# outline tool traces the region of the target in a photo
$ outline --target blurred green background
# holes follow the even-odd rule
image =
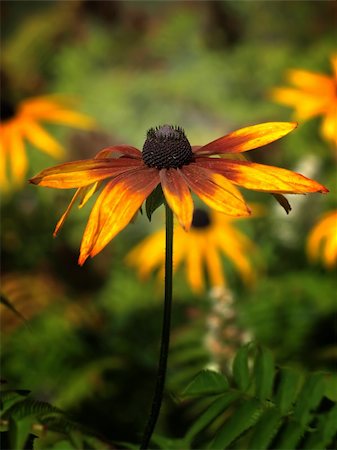
[[[191,144],[204,144],[235,129],[260,122],[291,120],[291,111],[273,103],[267,96],[271,88],[284,84],[284,72],[292,66],[330,74],[329,56],[335,51],[337,2],[182,1],[178,2],[79,1],[1,1],[2,67],[18,100],[26,97],[47,93],[71,94],[78,98],[80,110],[94,117],[99,126],[95,132],[75,131],[63,126],[47,127],[67,148],[67,160],[88,158],[107,145],[125,143],[141,148],[148,128],[165,122],[183,126]],[[126,253],[144,237],[164,224],[162,211],[155,212],[151,225],[142,215],[110,243],[104,251],[80,268],[77,264],[80,241],[92,202],[81,210],[74,210],[57,239],[52,238],[53,228],[71,198],[71,192],[36,188],[27,184],[24,188],[2,198],[1,209],[2,233],[2,290],[28,322],[23,322],[2,304],[2,377],[10,387],[29,389],[39,398],[69,411],[76,420],[111,440],[138,441],[150,405],[157,363],[162,309],[162,293],[156,279],[141,283],[124,261]],[[255,286],[245,287],[225,260],[224,265],[235,302],[237,326],[273,351],[278,362],[310,369],[335,370],[337,361],[336,326],[336,273],[329,272],[320,264],[309,264],[305,251],[307,234],[320,215],[336,206],[336,169],[331,150],[319,137],[319,119],[300,124],[296,132],[271,146],[251,153],[253,160],[298,171],[325,184],[331,191],[328,196],[315,195],[289,199],[294,209],[288,217],[269,195],[244,192],[248,201],[264,203],[266,215],[238,224],[258,244],[260,255],[256,264],[259,275]],[[158,430],[174,437],[180,437],[190,420],[175,396],[196,372],[212,362],[212,354],[205,344],[207,322],[212,306],[208,295],[193,295],[181,271],[175,277],[173,324],[166,399]],[[56,162],[27,144],[31,176]]]

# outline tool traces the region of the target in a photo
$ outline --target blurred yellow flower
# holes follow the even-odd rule
[[[337,262],[337,209],[324,215],[312,229],[309,235],[307,245],[308,258],[313,261],[317,260],[321,258],[325,266],[329,269],[334,267]]]
[[[40,121],[77,127],[87,129],[94,127],[94,121],[87,116],[73,110],[69,106],[69,99],[64,96],[58,96],[54,95],[26,99],[20,103],[15,107],[4,99],[1,100],[0,143],[0,189],[3,191],[10,190],[10,188],[19,185],[24,181],[27,170],[28,164],[25,146],[25,140],[29,142],[39,149],[55,158],[61,158],[64,154],[64,148],[40,125]]]
[[[247,256],[256,250],[253,242],[233,225],[234,221],[240,220],[215,211],[196,208],[193,214],[192,226],[187,234],[181,227],[175,227],[174,236],[174,244],[173,265],[175,271],[184,262],[188,282],[194,292],[200,292],[204,289],[205,267],[209,280],[210,288],[225,286],[226,282],[221,260],[221,255],[225,255],[235,266],[244,282],[248,284],[253,283],[255,278],[255,271]],[[165,230],[163,229],[152,234],[130,251],[126,258],[127,264],[136,268],[141,279],[145,279],[158,268],[161,276],[164,272],[165,242]]]
[[[295,110],[295,116],[297,120],[305,120],[317,116],[323,116],[321,128],[321,133],[324,138],[333,143],[337,148],[337,54],[332,56],[331,61],[333,72],[333,76],[297,69],[288,71],[287,79],[294,87],[288,88],[284,87],[274,89],[271,94],[273,99],[278,102],[294,108]]]

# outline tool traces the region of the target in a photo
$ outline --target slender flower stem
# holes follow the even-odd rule
[[[166,236],[165,259],[165,283],[164,306],[162,329],[161,344],[159,361],[156,384],[153,398],[151,411],[144,433],[140,449],[148,449],[149,444],[156,424],[158,419],[162,402],[166,375],[167,363],[169,347],[171,314],[172,296],[173,249],[173,212],[165,202],[166,222]]]

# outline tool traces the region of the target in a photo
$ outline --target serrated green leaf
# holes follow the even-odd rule
[[[322,398],[324,394],[325,384],[324,375],[321,373],[314,373],[308,377],[299,394],[294,410],[294,419],[303,425],[309,422],[311,417],[311,411],[318,405]]]
[[[250,349],[249,344],[240,348],[236,354],[233,363],[233,367],[232,369],[234,381],[240,390],[245,391],[249,387],[250,383],[249,360],[248,360]]]
[[[27,390],[7,390],[9,391],[4,391],[0,393],[1,417],[12,405],[13,405],[18,402],[22,401],[24,397],[25,397],[31,392]]]
[[[4,419],[12,417],[16,420],[20,420],[26,417],[36,415],[36,416],[44,414],[53,413],[62,413],[59,409],[45,402],[27,399],[17,402],[9,408],[3,416]]]
[[[186,388],[183,393],[184,396],[191,396],[214,395],[219,394],[227,391],[229,386],[226,377],[220,373],[209,370],[203,370],[197,374],[197,375]]]
[[[158,207],[159,208],[164,202],[164,195],[162,189],[161,184],[158,184],[158,185],[148,197],[145,204],[146,213],[149,220],[150,221],[151,221],[152,215]]]
[[[274,437],[282,423],[281,413],[276,408],[268,408],[262,415],[256,426],[255,426],[251,437],[249,443],[249,448],[256,450],[263,450],[267,449],[273,437]]]
[[[326,448],[335,439],[335,443],[337,443],[337,405],[335,405],[329,412],[323,415],[320,418],[316,431],[310,435],[305,444],[304,448],[309,450],[314,449]]]
[[[200,417],[196,420],[188,431],[185,438],[190,441],[202,430],[206,427],[212,422],[230,406],[240,398],[240,392],[231,391],[222,395],[214,401]]]
[[[265,348],[259,347],[255,358],[254,365],[254,369],[256,396],[261,400],[270,399],[272,395],[273,384],[275,372],[274,363],[274,358],[272,354],[269,350]]]
[[[300,372],[293,369],[287,368],[282,368],[280,371],[280,380],[274,400],[276,405],[282,414],[286,414],[292,406],[295,401],[299,391],[301,384],[303,380],[303,376]]]
[[[251,399],[243,402],[236,410],[225,423],[216,435],[214,440],[211,444],[210,449],[226,449],[244,432],[253,426],[258,420],[263,410],[260,402],[255,399]]]

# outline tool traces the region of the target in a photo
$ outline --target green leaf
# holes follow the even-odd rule
[[[160,207],[164,202],[164,195],[161,186],[161,184],[158,184],[158,185],[148,197],[146,201],[145,207],[147,216],[149,220],[150,221],[151,221],[152,215],[158,207]]]
[[[183,393],[184,396],[193,396],[210,395],[214,395],[222,393],[228,390],[229,385],[227,380],[225,376],[217,372],[209,370],[201,370],[186,388]]]
[[[19,402],[17,402],[9,408],[3,416],[4,419],[12,417],[16,420],[20,420],[24,418],[29,416],[40,415],[50,413],[61,413],[61,410],[45,402],[32,400],[30,399],[26,399]]]
[[[307,440],[304,446],[305,449],[310,449],[327,448],[328,445],[332,443],[333,439],[336,439],[337,433],[337,405],[335,405],[329,412],[323,415],[320,419],[317,427],[317,431],[311,434]]]
[[[249,387],[250,383],[250,377],[248,360],[250,349],[250,344],[247,344],[239,349],[235,356],[233,363],[233,368],[232,368],[234,380],[236,384],[240,390],[245,391]]]
[[[321,373],[314,373],[308,377],[298,397],[294,411],[294,419],[304,425],[310,421],[311,417],[311,412],[318,405],[322,398],[324,394],[325,384],[324,375]]]
[[[214,440],[211,444],[210,449],[226,449],[245,431],[252,427],[258,420],[262,412],[262,407],[259,401],[255,399],[251,399],[243,402],[230,417],[216,435]]]
[[[9,391],[4,391],[0,393],[1,416],[14,404],[23,400],[23,397],[25,397],[31,392],[27,390],[7,390]]]
[[[282,414],[286,414],[291,407],[295,401],[299,391],[300,386],[303,380],[303,376],[300,372],[293,369],[287,368],[282,368],[280,371],[280,381],[275,397],[275,402]]]
[[[188,431],[185,438],[189,441],[193,439],[198,433],[206,427],[212,422],[232,404],[241,396],[239,392],[232,391],[226,393],[222,395],[214,401],[200,417],[196,420]]]
[[[264,412],[253,431],[252,436],[249,442],[249,448],[256,450],[263,450],[267,449],[273,437],[274,437],[282,423],[282,418],[280,413],[277,409],[273,408],[269,408]]]
[[[260,400],[270,399],[272,395],[273,383],[275,373],[274,364],[274,359],[272,354],[269,350],[265,348],[259,347],[255,359],[254,368],[256,395]]]
[[[303,437],[307,430],[308,425],[312,419],[313,415],[312,411],[317,407],[324,393],[324,376],[320,373],[314,373],[307,379],[299,394],[291,420],[285,428],[277,446],[280,449],[289,449],[295,448],[302,437]]]
[[[34,417],[27,417],[22,420],[17,420],[12,417],[9,420],[9,438],[11,449],[23,449],[28,439],[31,432],[32,426],[34,422]]]

